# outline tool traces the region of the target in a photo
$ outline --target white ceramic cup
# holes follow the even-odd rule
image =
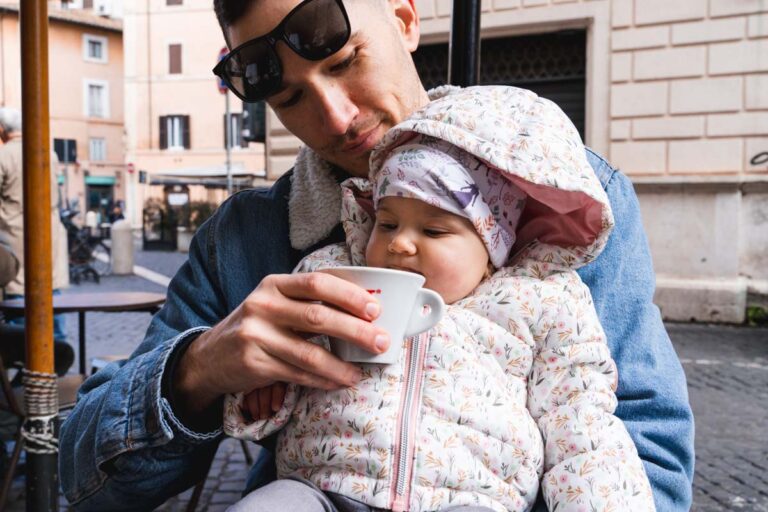
[[[444,313],[445,305],[440,295],[434,291],[422,288],[425,278],[419,274],[397,270],[371,267],[335,267],[319,271],[330,274],[358,285],[376,297],[380,305],[381,313],[372,323],[385,329],[390,335],[390,347],[385,353],[375,354],[346,341],[330,337],[331,351],[340,359],[351,362],[390,364],[397,362],[400,357],[404,339],[426,331],[438,323]]]

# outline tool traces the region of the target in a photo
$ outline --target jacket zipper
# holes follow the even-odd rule
[[[426,332],[412,338],[412,342],[407,345],[406,372],[398,417],[395,452],[393,460],[393,486],[391,494],[391,509],[395,512],[408,510],[413,457],[414,453],[414,437],[418,419],[419,399],[422,383],[423,366],[428,338]]]

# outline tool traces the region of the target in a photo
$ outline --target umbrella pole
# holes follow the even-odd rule
[[[58,482],[57,467],[58,453],[57,424],[58,402],[53,353],[52,268],[50,145],[49,130],[48,21],[47,0],[25,0],[20,3],[22,84],[24,206],[25,299],[26,305],[26,367],[24,373],[26,419],[22,428],[27,456],[26,511],[58,511]]]
[[[479,81],[480,59],[480,34],[481,0],[454,0],[453,5],[449,57],[448,84],[464,87],[477,85]]]

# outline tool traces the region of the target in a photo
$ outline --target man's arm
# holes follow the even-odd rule
[[[84,384],[77,405],[62,427],[60,454],[60,474],[65,494],[76,510],[151,509],[201,479],[221,434],[223,394],[250,390],[277,380],[305,384],[321,378],[329,388],[349,383],[359,371],[354,365],[340,361],[322,348],[305,341],[294,330],[336,335],[377,353],[373,340],[382,331],[371,324],[370,306],[379,307],[363,289],[327,274],[294,276],[273,274],[290,270],[286,204],[278,199],[288,194],[276,185],[268,200],[251,191],[229,200],[199,231],[192,243],[188,261],[170,283],[166,305],[151,323],[146,338],[127,362],[107,366]],[[317,304],[319,300],[337,307]]]
[[[163,377],[167,361],[174,352],[200,333],[194,327],[205,329],[226,315],[220,306],[220,293],[210,276],[207,264],[206,242],[210,225],[201,229],[191,245],[189,258],[171,282],[165,306],[153,319],[143,342],[127,362],[109,365],[87,380],[79,392],[78,404],[61,427],[59,472],[65,497],[78,510],[100,510],[151,509],[187,488],[201,478],[216,448],[220,430],[214,429],[209,432],[195,432],[183,425],[174,415],[169,403],[161,394]]]
[[[599,317],[607,336],[612,355],[618,367],[619,381],[617,392],[619,403],[615,413],[624,423],[638,449],[652,486],[657,511],[688,511],[691,505],[694,456],[693,437],[693,415],[689,404],[684,372],[663,325],[658,308],[652,302],[655,286],[655,280],[649,248],[642,224],[638,202],[630,181],[595,154],[588,152],[589,160],[606,189],[612,207],[616,225],[604,251],[595,262],[580,270],[579,274],[590,289]]]
[[[0,232],[0,288],[3,287],[15,278],[19,270],[19,262],[8,240],[7,236],[4,232]]]

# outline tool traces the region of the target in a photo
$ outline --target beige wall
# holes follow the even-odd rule
[[[217,55],[224,42],[209,0],[185,0],[181,6],[167,6],[165,0],[138,0],[126,3],[124,13],[124,30],[126,45],[125,81],[126,85],[125,107],[129,114],[126,120],[127,161],[135,164],[135,168],[157,174],[172,169],[220,166],[225,164],[224,129],[225,96],[218,92],[216,80],[211,71],[216,62]],[[190,116],[190,150],[159,150],[159,117],[174,114]],[[246,169],[257,175],[264,173],[264,144],[251,143],[248,148],[234,148],[231,155],[233,168]],[[168,75],[168,44],[182,44],[182,75]],[[146,188],[135,183],[131,185],[135,197],[134,204],[141,205],[150,192]],[[233,113],[242,112],[242,103],[230,93],[230,108]],[[135,224],[141,223],[137,211],[131,218]]]
[[[749,296],[768,296],[768,236],[768,164],[751,165],[750,158],[768,149],[768,1],[758,0],[483,0],[482,33],[484,38],[543,33],[578,27],[587,31],[586,114],[585,142],[630,176],[637,190],[658,278],[657,302],[666,318],[741,322]],[[415,0],[421,17],[422,43],[448,42],[453,0]],[[268,169],[273,179],[291,167],[300,142],[286,131],[273,114],[269,116]]]
[[[49,63],[51,138],[76,139],[78,151],[78,165],[69,165],[66,173],[68,180],[65,190],[70,199],[78,198],[81,210],[85,207],[85,170],[92,176],[104,176],[115,177],[114,199],[125,199],[126,177],[124,162],[123,119],[123,56],[122,35],[119,30],[107,30],[100,27],[51,19],[49,23]],[[1,71],[0,104],[21,109],[20,44],[18,14],[2,12],[0,16],[0,65]],[[106,82],[109,93],[109,111],[107,118],[88,117],[85,107],[85,80],[96,80]],[[105,63],[89,62],[84,57],[84,34],[106,38],[108,53]],[[106,142],[106,161],[90,162],[89,143],[91,137],[104,138]],[[101,19],[94,16],[96,24],[102,23]],[[63,166],[59,166],[59,171],[63,173]]]

